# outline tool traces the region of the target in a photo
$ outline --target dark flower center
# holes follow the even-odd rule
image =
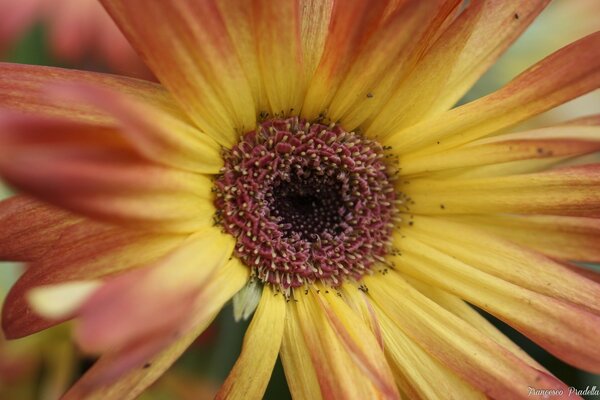
[[[337,286],[347,279],[359,280],[378,260],[382,260],[389,248],[396,202],[396,195],[383,161],[383,150],[380,145],[357,134],[347,132],[335,125],[326,126],[320,123],[310,123],[298,118],[270,120],[259,125],[256,130],[243,135],[239,143],[224,153],[224,168],[215,183],[217,220],[227,232],[236,237],[235,254],[252,270],[255,277],[288,293],[291,288],[296,288],[319,280],[331,286]]]

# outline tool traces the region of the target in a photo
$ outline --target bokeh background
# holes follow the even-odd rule
[[[0,61],[55,66],[123,74],[148,79],[153,76],[145,69],[94,0],[0,0]],[[21,340],[6,342],[0,334],[0,400],[54,400],[95,361],[80,354],[70,340],[68,323]],[[600,0],[555,0],[518,41],[474,87],[461,102],[469,101],[494,91],[532,64],[561,47],[600,28]],[[211,399],[233,365],[239,353],[247,323],[234,323],[231,307],[226,307],[208,330],[168,372],[141,399],[175,399],[194,400]],[[600,386],[600,376],[579,371],[561,362],[504,324],[487,316],[509,336],[552,372],[568,384],[581,389],[587,386]],[[529,128],[547,125],[600,111],[600,90],[523,123],[519,128]],[[278,362],[266,394],[265,399],[290,399],[282,368]],[[0,301],[20,273],[22,266],[0,262]],[[10,196],[10,189],[0,183],[0,198]]]

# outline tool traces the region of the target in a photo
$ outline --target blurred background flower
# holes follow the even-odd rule
[[[21,53],[19,47],[27,36],[41,31],[46,53],[52,63],[81,68],[106,70],[125,75],[150,78],[150,74],[122,34],[97,0],[0,0],[0,50],[7,56]]]
[[[113,72],[131,76],[150,77],[149,73],[96,0],[0,0],[0,60]],[[82,357],[70,342],[65,325],[20,340],[7,342],[0,336],[0,400],[53,400],[92,364]],[[555,0],[530,28],[465,97],[464,102],[480,97],[497,89],[526,68],[563,46],[592,32],[600,30],[600,0]],[[218,318],[211,333],[189,349],[182,359],[141,398],[145,400],[180,399],[207,399],[212,398],[221,381],[226,377],[240,350],[246,323],[234,323],[230,317],[232,310],[227,307],[223,312],[227,318]],[[493,321],[518,344],[565,382],[580,388],[600,384],[600,377],[576,370],[556,359],[499,321]],[[527,121],[527,128],[551,124],[595,112],[600,102],[600,91],[596,91]],[[281,399],[290,398],[282,371],[279,365],[264,398]],[[19,274],[19,266],[0,262],[0,299]],[[7,189],[0,184],[0,199],[8,195]]]

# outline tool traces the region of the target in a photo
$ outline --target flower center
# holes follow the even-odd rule
[[[396,194],[383,162],[383,149],[379,144],[352,132],[347,132],[338,126],[313,123],[295,117],[286,119],[273,119],[260,124],[257,129],[242,136],[238,144],[224,153],[224,168],[215,183],[217,220],[225,230],[236,238],[235,254],[251,269],[256,278],[280,288],[285,292],[319,280],[331,286],[337,286],[347,279],[358,280],[371,269],[376,260],[382,261],[390,246],[390,238],[393,227],[392,220],[395,214]]]

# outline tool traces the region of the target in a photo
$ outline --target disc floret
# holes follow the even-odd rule
[[[250,268],[257,279],[275,286],[286,292],[316,281],[335,287],[347,279],[359,280],[378,260],[382,261],[389,248],[396,202],[396,195],[383,160],[383,148],[377,143],[353,132],[346,132],[336,124],[326,125],[293,117],[285,119],[274,119],[261,123],[256,130],[243,135],[237,145],[224,152],[224,168],[215,183],[217,220],[227,232],[236,237],[235,254]]]

